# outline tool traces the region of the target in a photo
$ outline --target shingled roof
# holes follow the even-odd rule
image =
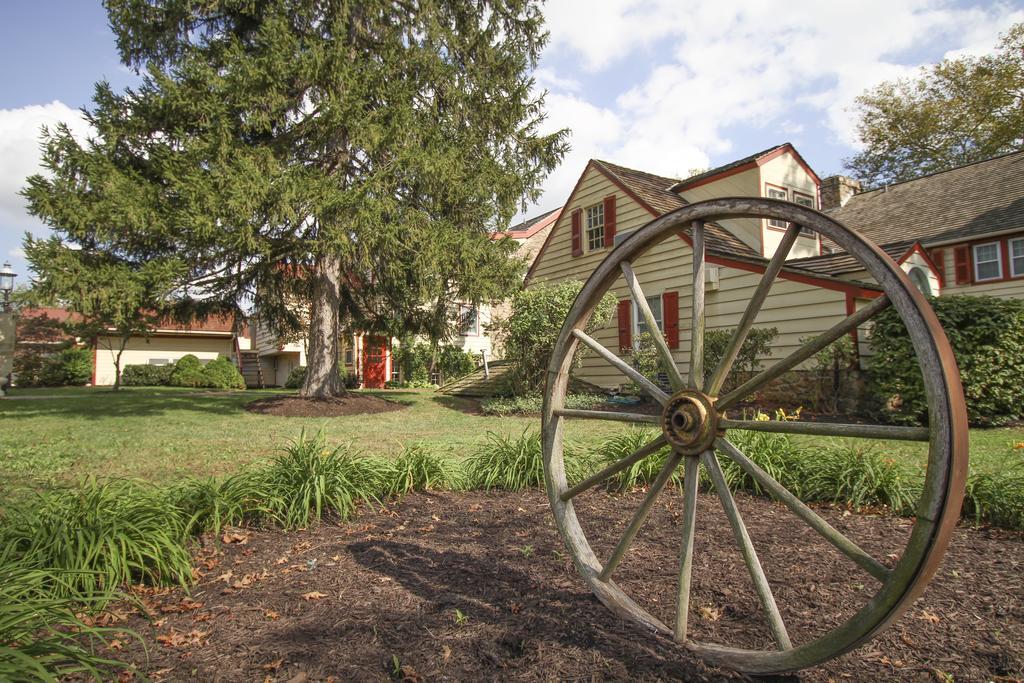
[[[915,241],[928,245],[970,239],[994,233],[1024,228],[1024,150],[855,195],[842,207],[829,212],[831,216],[878,244]]]
[[[670,189],[678,180],[649,173],[600,160],[594,160],[595,164],[607,174],[618,180],[621,185],[630,192],[657,215],[663,215],[687,205],[687,201]],[[707,247],[711,250],[725,255],[748,256],[760,257],[758,253],[722,227],[714,224],[707,224],[706,229]]]
[[[511,234],[511,236],[519,238],[523,237],[525,233],[530,233],[532,228],[553,214],[560,211],[562,207],[558,207],[534,217],[527,219],[522,222],[510,227],[506,232]]]
[[[864,266],[859,263],[853,256],[843,250],[834,253],[802,258],[788,259],[786,264],[820,274],[837,275],[866,270]],[[901,241],[881,246],[881,248],[894,260],[901,258],[914,243],[914,241]]]

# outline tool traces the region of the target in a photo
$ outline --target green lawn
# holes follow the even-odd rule
[[[369,454],[394,456],[407,444],[420,440],[439,451],[461,459],[486,439],[488,431],[517,435],[527,429],[539,430],[540,418],[478,416],[467,413],[468,403],[426,390],[402,390],[370,392],[408,405],[408,409],[375,415],[328,418],[285,418],[252,414],[243,409],[244,403],[280,390],[214,393],[178,388],[127,388],[116,395],[108,389],[68,388],[18,391],[17,396],[48,397],[0,401],[0,489],[36,484],[70,481],[89,475],[139,477],[158,482],[186,476],[220,475],[234,472],[245,463],[266,459],[301,431],[314,432],[323,429],[330,443],[350,442]],[[1013,448],[1024,441],[1024,428],[972,430],[972,470],[999,471],[1024,461],[1024,448]],[[593,445],[624,427],[611,422],[569,421],[567,436],[581,446]],[[883,449],[907,465],[923,462],[925,445],[900,442],[871,443],[858,440],[857,445]],[[804,436],[804,444],[822,444]]]
[[[243,464],[268,458],[281,446],[305,431],[324,430],[330,443],[350,442],[369,454],[396,456],[405,444],[420,441],[460,459],[485,440],[489,431],[517,435],[527,429],[540,430],[540,418],[500,418],[467,414],[468,403],[427,390],[399,390],[368,392],[408,405],[408,409],[373,415],[327,418],[288,418],[253,414],[242,409],[245,403],[281,390],[213,393],[174,388],[126,388],[116,395],[108,389],[68,388],[17,391],[17,396],[34,397],[26,400],[0,400],[0,487],[73,480],[87,475],[139,477],[159,482],[181,477],[233,473]],[[569,438],[589,446],[622,428],[616,423],[575,421],[567,430]]]

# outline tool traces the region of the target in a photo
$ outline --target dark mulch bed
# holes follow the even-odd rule
[[[742,678],[733,673],[707,667],[683,649],[616,618],[590,595],[565,554],[541,492],[413,494],[385,512],[369,511],[350,523],[297,532],[231,530],[224,545],[209,541],[197,560],[201,579],[188,598],[182,590],[142,596],[157,619],[152,625],[137,615],[117,624],[142,633],[150,652],[148,663],[142,646],[127,640],[119,655],[135,661],[156,680],[440,680],[717,680]],[[988,529],[959,528],[944,565],[923,598],[876,641],[791,680],[911,681],[958,680],[1015,680],[1024,673],[1024,534]],[[795,643],[842,620],[872,592],[872,581],[776,504],[742,495],[737,498]],[[691,622],[695,638],[767,647],[769,636],[726,521],[714,497],[704,494],[699,502]],[[673,611],[678,554],[680,502],[675,493],[663,497],[617,574],[617,580],[655,614],[668,621]],[[599,556],[606,556],[643,494],[618,497],[590,491],[576,505]],[[901,548],[910,528],[907,519],[847,514],[830,508],[823,515],[882,561]]]
[[[342,397],[318,399],[304,398],[292,395],[279,395],[255,400],[245,405],[245,409],[251,412],[269,415],[291,417],[331,417],[388,412],[403,409],[407,406],[370,395],[352,393]]]

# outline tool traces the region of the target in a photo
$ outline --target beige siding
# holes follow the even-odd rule
[[[760,196],[767,196],[767,184],[786,188],[788,201],[794,201],[794,190],[814,198],[817,207],[817,186],[812,178],[789,151],[766,162],[759,167],[761,176]],[[820,251],[819,238],[800,236],[789,253],[789,258],[798,258],[818,255]],[[775,253],[784,232],[768,226],[767,221],[763,221],[765,251],[762,255],[769,257]]]
[[[759,168],[755,167],[691,189],[687,189],[680,193],[683,198],[690,203],[723,197],[754,197],[761,196]],[[762,239],[761,222],[757,219],[733,219],[718,222],[726,228],[756,252],[762,254]]]
[[[229,338],[189,337],[174,337],[154,336],[149,338],[135,337],[129,340],[121,359],[121,367],[137,364],[148,365],[151,360],[173,362],[188,354],[194,355],[204,362],[223,356],[230,357],[234,352],[234,340]],[[120,340],[112,337],[100,337],[97,344],[96,357],[95,384],[102,386],[113,385],[116,377],[115,362],[117,351],[120,345]]]
[[[610,250],[604,250],[575,258],[571,256],[571,210],[595,203],[615,191],[620,231],[647,224],[651,216],[599,173],[591,170],[584,176],[576,196],[559,221],[548,247],[538,260],[534,277],[528,285],[543,281],[586,280]],[[801,338],[818,334],[845,317],[845,293],[780,279],[775,285],[755,323],[759,327],[777,327],[780,333],[772,352],[773,359],[782,358],[797,347]],[[632,264],[646,296],[660,295],[667,291],[677,291],[679,295],[680,346],[674,353],[678,366],[687,372],[690,340],[692,253],[687,243],[673,236],[652,248]],[[719,267],[719,289],[707,293],[707,329],[735,327],[760,279],[760,274],[727,267]],[[590,354],[583,361],[577,377],[605,387],[616,387],[625,383],[623,377],[605,362]],[[617,321],[613,318],[606,326],[592,335],[607,348],[618,352]],[[628,297],[628,290],[620,277],[610,289],[619,301]]]

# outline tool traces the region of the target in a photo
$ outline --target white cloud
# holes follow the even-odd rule
[[[0,226],[10,226],[22,230],[30,226],[39,226],[38,221],[26,213],[25,200],[18,194],[25,186],[27,176],[43,171],[40,165],[40,134],[43,126],[53,129],[61,122],[67,123],[74,135],[84,137],[90,130],[79,111],[56,100],[46,105],[33,105],[15,109],[0,109]]]
[[[818,0],[793,0],[782,5],[753,0],[723,2],[664,0],[552,0],[545,8],[552,52],[560,66],[557,74],[543,63],[537,81],[551,91],[547,101],[553,122],[574,128],[573,151],[545,186],[545,198],[536,208],[545,209],[566,198],[586,159],[597,156],[667,175],[684,175],[688,169],[707,166],[711,155],[746,154],[756,150],[734,149],[727,133],[731,127],[773,128],[780,143],[790,135],[811,133],[802,123],[821,123],[834,137],[830,142],[852,147],[856,144],[852,106],[855,96],[882,81],[912,74],[919,65],[907,55],[978,54],[992,50],[1000,33],[1024,17],[1024,11],[999,2],[984,6],[954,7],[946,0],[863,0],[857,3],[823,3]],[[616,92],[598,94],[612,107],[597,107],[587,102],[588,89],[605,87],[601,76],[622,64],[640,75]],[[798,107],[804,110],[801,122],[794,113]]]

